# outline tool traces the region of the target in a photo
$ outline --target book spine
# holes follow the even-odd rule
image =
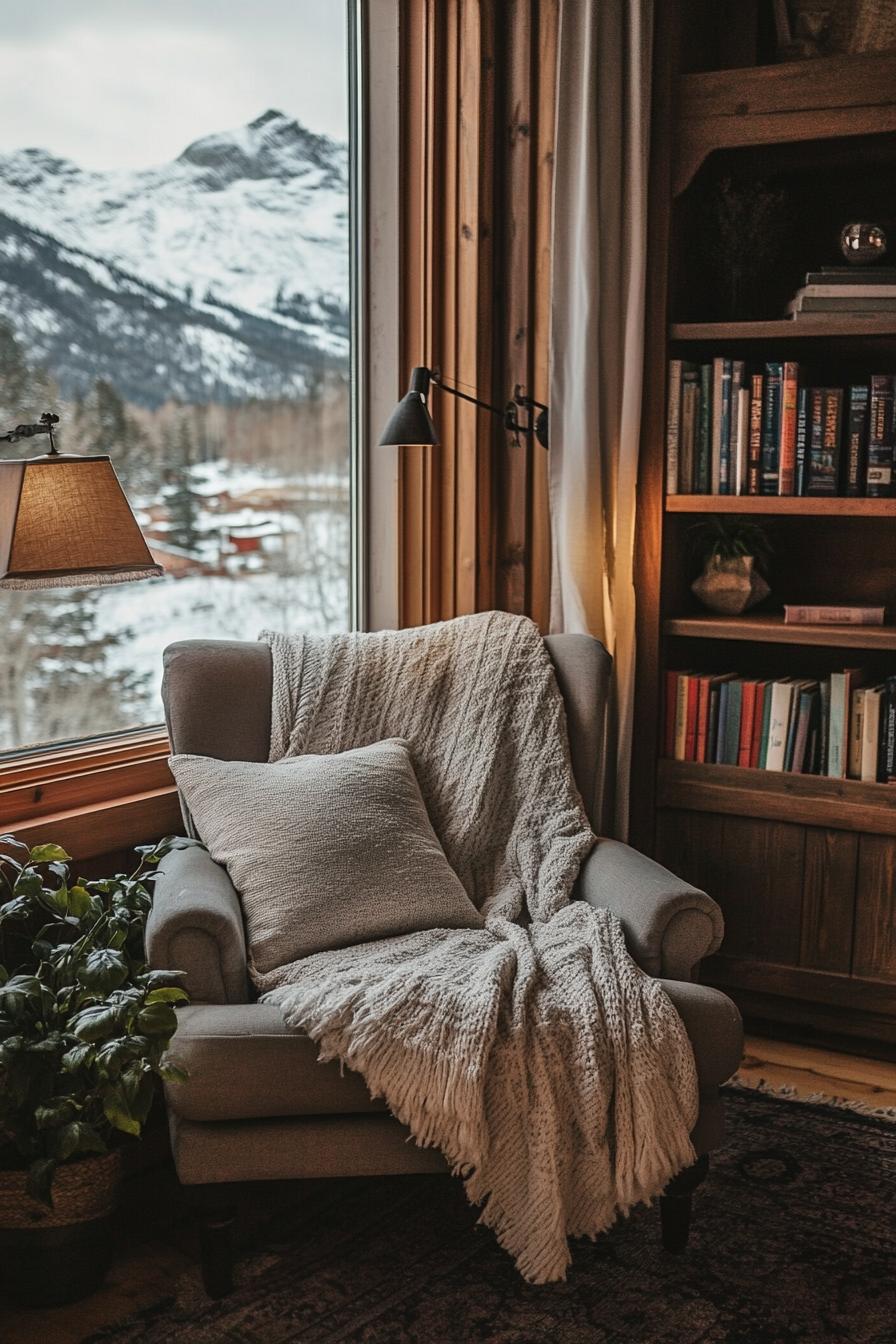
[[[707,738],[710,698],[712,682],[711,676],[700,676],[698,684],[696,739],[694,758],[697,762],[702,763],[706,761]]]
[[[769,682],[765,688],[763,703],[763,712],[757,768],[763,769],[767,768],[767,758],[773,699],[774,683]]]
[[[688,692],[689,675],[685,673],[679,673],[677,680],[675,719],[675,732],[674,759],[681,761],[685,760],[686,744]]]
[[[863,626],[884,624],[885,607],[845,607],[817,605],[800,605],[784,604],[784,624],[846,624]]]
[[[737,430],[735,452],[736,473],[735,478],[735,494],[745,496],[747,490],[749,444],[750,388],[741,386],[737,393]]]
[[[845,778],[847,769],[848,718],[849,708],[846,702],[849,691],[849,679],[845,673],[832,673],[831,678],[828,745],[827,776],[835,778]]]
[[[720,435],[719,494],[726,495],[730,493],[731,469],[730,443],[732,411],[732,360],[724,359],[722,365]]]
[[[796,724],[793,749],[788,769],[795,773],[803,773],[809,730],[809,724],[813,700],[817,693],[810,690],[805,690],[800,694],[798,710],[795,716]]]
[[[765,367],[765,391],[762,422],[762,443],[761,452],[762,460],[761,493],[765,495],[777,495],[779,470],[778,453],[780,437],[781,402],[783,367],[780,363],[767,363]]]
[[[749,767],[756,701],[757,682],[748,681],[743,684],[740,728],[737,760],[737,764],[742,767]]]
[[[722,388],[724,359],[717,357],[712,362],[712,406],[710,452],[710,470],[709,493],[716,494],[720,493],[721,444]]]
[[[752,378],[750,413],[748,467],[747,493],[751,495],[759,495],[761,491],[763,398],[763,374],[754,374]]]
[[[820,445],[817,444],[814,419],[810,455],[808,485],[808,494],[815,496],[835,496],[838,492],[840,457],[840,436],[842,413],[842,389],[838,388],[812,389],[821,394],[820,427]]]
[[[685,760],[693,762],[696,758],[697,717],[700,677],[691,675],[688,680],[685,743]]]
[[[703,364],[700,368],[700,393],[694,489],[696,493],[705,494],[710,493],[711,472],[712,398],[712,380],[713,368],[712,364]]]
[[[886,678],[885,692],[881,702],[881,743],[882,757],[879,776],[883,783],[896,784],[896,674]]]
[[[846,495],[853,497],[862,496],[866,470],[866,455],[868,435],[869,401],[869,389],[867,385],[858,385],[849,387],[848,415],[846,444],[847,453]]]
[[[807,469],[809,445],[808,391],[804,386],[798,389],[797,407],[796,455],[794,493],[798,496],[805,496],[807,487]]]
[[[768,686],[767,682],[758,682],[754,704],[753,724],[748,765],[752,768],[758,768],[760,758],[762,735],[765,711],[766,694]]]
[[[725,749],[728,711],[728,703],[730,696],[732,682],[726,681],[720,685],[716,730],[714,760],[717,764],[726,764],[726,753]]]
[[[743,684],[742,680],[738,678],[729,683],[729,692],[727,700],[723,763],[736,766],[738,762],[742,705]]]
[[[865,782],[876,782],[878,778],[878,768],[882,689],[884,688],[876,687],[865,691],[861,768],[861,779]]]
[[[851,703],[847,773],[849,778],[859,779],[861,775],[861,763],[865,690],[859,689],[852,692]]]
[[[666,438],[666,490],[669,495],[678,494],[678,475],[682,363],[681,359],[671,359],[669,363],[667,403]]]
[[[890,497],[893,491],[894,439],[894,377],[887,375],[872,375],[870,387],[869,423],[865,494],[870,497]]]
[[[789,361],[783,365],[781,403],[781,413],[779,451],[779,470],[778,493],[783,496],[789,496],[795,493],[797,417],[799,367],[797,363]]]
[[[793,689],[793,685],[785,682],[776,682],[772,689],[771,708],[765,769],[779,771],[783,770],[787,737],[789,728],[790,712]]]

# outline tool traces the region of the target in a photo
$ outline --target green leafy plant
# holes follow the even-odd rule
[[[66,851],[55,844],[26,845],[7,834],[0,837],[0,1168],[28,1168],[27,1189],[32,1196],[51,1204],[52,1181],[59,1163],[108,1151],[119,1135],[139,1136],[150,1109],[158,1080],[180,1081],[186,1074],[164,1055],[177,1025],[174,1004],[187,1001],[186,992],[174,984],[180,972],[150,970],[145,961],[144,930],[156,866],[175,841],[140,848],[136,871],[94,881],[72,880]]]
[[[702,521],[690,527],[688,540],[690,555],[697,569],[701,570],[715,561],[724,561],[746,556],[754,557],[757,570],[767,577],[772,548],[766,532],[760,525],[748,519],[716,516]]]

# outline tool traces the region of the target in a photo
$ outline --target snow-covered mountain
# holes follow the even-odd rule
[[[347,147],[308,130],[282,113],[270,110],[244,127],[198,139],[170,164],[138,170],[88,171],[43,149],[23,149],[0,156],[0,297],[3,311],[25,337],[36,362],[44,362],[69,394],[99,375],[109,377],[131,399],[154,405],[173,394],[189,399],[274,395],[301,391],[316,370],[344,362],[347,353],[348,253]]]

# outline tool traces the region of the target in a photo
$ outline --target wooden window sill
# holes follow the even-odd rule
[[[64,846],[76,859],[85,859],[140,844],[183,829],[175,787],[166,761],[170,748],[165,730],[156,729],[58,750],[44,750],[0,762],[0,830],[31,844],[49,839]]]

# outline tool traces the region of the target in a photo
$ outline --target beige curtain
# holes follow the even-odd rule
[[[551,622],[553,631],[591,633],[602,640],[615,660],[608,718],[604,828],[622,838],[627,836],[635,660],[635,604],[633,550],[641,408],[647,236],[647,189],[652,28],[652,0],[561,0],[554,192],[552,277],[550,502],[553,543]]]

